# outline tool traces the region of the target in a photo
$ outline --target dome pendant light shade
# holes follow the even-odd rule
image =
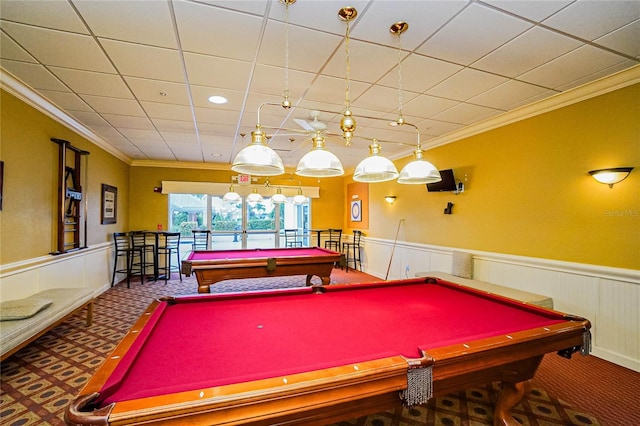
[[[367,182],[372,183],[389,181],[398,177],[398,172],[394,164],[388,159],[381,155],[381,146],[374,138],[373,143],[369,148],[370,150],[370,156],[361,161],[356,168],[353,177],[354,181],[361,182]]]
[[[294,204],[302,204],[306,202],[307,201],[307,197],[304,196],[302,192],[302,189],[299,189],[297,194],[293,197],[293,200]]]
[[[254,188],[252,192],[252,193],[247,196],[247,201],[251,203],[255,203],[258,202],[263,201],[263,197],[256,191],[258,190]]]
[[[422,184],[433,183],[441,181],[442,179],[440,174],[436,167],[431,163],[422,158],[423,150],[419,148],[415,152],[415,159],[406,165],[401,171],[397,181],[402,184]]]
[[[317,135],[313,139],[313,149],[302,157],[298,165],[296,172],[297,175],[308,177],[323,177],[340,176],[344,174],[343,166],[337,156],[326,150],[324,137]]]
[[[234,191],[234,189],[233,185],[231,185],[229,191],[223,197],[223,201],[230,202],[235,202],[240,201],[241,197],[238,193]]]
[[[277,188],[277,193],[272,196],[271,199],[274,203],[285,203],[286,201],[286,197],[282,192],[281,188]]]
[[[261,176],[273,176],[283,174],[285,170],[282,160],[278,154],[272,149],[266,145],[265,140],[266,134],[262,131],[258,125],[252,133],[252,140],[251,144],[241,150],[235,158],[231,169],[236,172],[246,174]]]

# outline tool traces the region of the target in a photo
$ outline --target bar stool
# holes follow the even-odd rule
[[[126,273],[127,288],[130,288],[130,278],[132,274],[132,259],[134,254],[134,250],[131,245],[130,241],[129,234],[125,232],[118,232],[113,234],[114,244],[114,264],[112,276],[111,287],[115,286],[115,279],[116,273]],[[119,258],[125,258],[125,267],[118,268]],[[136,249],[136,251],[139,255],[140,251]]]
[[[192,250],[207,250],[209,246],[209,242],[210,232],[209,230],[192,230],[193,236]]]
[[[163,232],[159,234],[159,244],[157,248],[158,258],[158,270],[163,272],[165,284],[167,283],[172,271],[178,271],[181,283],[182,279],[179,250],[180,242],[180,233],[176,232]],[[176,264],[172,264],[172,257],[175,253]],[[164,262],[160,263],[160,258],[163,258]]]
[[[131,259],[131,269],[141,271],[141,283],[144,283],[144,276],[147,276],[147,267],[154,267],[155,257],[155,243],[149,242],[148,239],[149,233],[145,231],[134,231],[130,233],[131,247],[133,251],[133,255]],[[134,257],[138,257],[137,261]],[[149,261],[149,257],[152,259]]]
[[[341,241],[342,229],[329,229],[329,239],[325,241],[324,246],[325,248],[333,250],[339,252],[341,247]]]
[[[354,263],[354,269],[357,270],[357,264],[360,263],[360,271],[362,271],[361,259],[360,250],[360,242],[363,231],[355,230],[353,232],[353,242],[343,242],[342,247],[342,251],[346,257],[346,270],[348,273],[349,267],[349,263],[352,259]]]

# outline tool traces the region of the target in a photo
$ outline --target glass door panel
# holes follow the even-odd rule
[[[270,200],[270,198],[266,198],[258,202],[246,202],[246,233],[246,243],[245,247],[250,249],[257,248],[273,248],[277,247],[277,236],[279,229],[279,224],[277,218],[279,215],[278,205]]]
[[[242,200],[235,202],[228,202],[223,200],[221,196],[211,195],[211,246],[213,250],[238,249],[243,248],[243,204]]]

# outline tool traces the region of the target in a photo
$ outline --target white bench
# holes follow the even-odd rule
[[[22,300],[48,300],[52,302],[48,307],[27,318],[0,321],[0,362],[5,359],[83,309],[87,308],[87,326],[92,325],[93,315],[93,304],[94,300],[92,290],[79,288],[60,288],[42,291]]]
[[[495,284],[474,279],[468,279],[442,272],[436,271],[431,272],[421,272],[415,273],[416,277],[433,277],[465,286],[517,300],[523,302],[540,306],[549,309],[553,309],[553,299],[550,297],[511,288]]]

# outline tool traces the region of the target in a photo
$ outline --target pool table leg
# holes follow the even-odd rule
[[[323,285],[329,285],[330,283],[330,276],[324,276],[320,277]],[[312,286],[311,279],[313,275],[307,275],[306,278],[306,285],[308,286]]]
[[[532,386],[531,380],[527,380],[515,383],[509,382],[502,382],[502,388],[498,396],[495,408],[493,426],[520,426],[521,424],[510,415],[510,410],[521,401],[524,396],[529,392]]]

